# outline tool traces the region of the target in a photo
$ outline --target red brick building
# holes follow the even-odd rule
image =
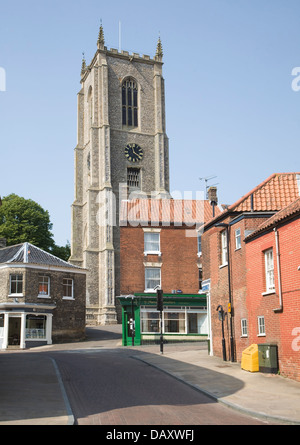
[[[246,302],[247,316],[245,322],[249,343],[273,343],[277,345],[279,370],[281,374],[293,379],[300,381],[300,197],[294,202],[277,213],[258,227],[258,229],[245,239],[247,275],[247,295]]]
[[[212,206],[208,200],[141,199],[122,202],[120,223],[121,293],[119,300],[122,306],[123,334],[124,344],[130,344],[132,331],[128,332],[126,326],[131,326],[132,313],[134,312],[135,326],[137,336],[135,340],[142,343],[156,341],[160,325],[166,341],[193,341],[206,340],[209,332],[206,294],[202,292],[202,267],[201,238],[204,222],[212,218],[213,213],[220,214],[219,208]],[[162,312],[157,311],[156,302],[156,290],[159,288],[163,290],[164,298],[164,308]],[[127,304],[130,296],[133,306]]]
[[[155,287],[159,286],[167,293],[180,291],[185,294],[197,294],[201,288],[202,274],[201,237],[204,222],[212,219],[213,209],[208,200],[201,201],[197,200],[142,199],[130,201],[123,201],[120,214],[121,287],[121,295],[139,292],[153,292]],[[215,214],[221,213],[219,208],[215,207]]]
[[[272,175],[220,214],[205,224],[202,240],[203,268],[203,280],[210,280],[211,332],[212,339],[211,350],[213,354],[222,357],[225,351],[227,360],[241,360],[242,353],[251,343],[247,330],[248,311],[247,306],[248,291],[247,286],[247,262],[245,238],[258,229],[259,226],[279,211],[296,200],[299,196],[299,187],[300,173],[285,173]],[[221,309],[223,309],[223,320],[224,336],[222,330]]]

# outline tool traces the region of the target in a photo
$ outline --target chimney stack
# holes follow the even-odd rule
[[[5,248],[6,246],[6,239],[4,238],[0,238],[0,248]]]
[[[213,218],[215,215],[215,206],[216,206],[218,202],[217,193],[217,187],[213,186],[212,186],[208,189],[207,194],[208,192],[208,199],[211,205],[212,205],[213,213]]]

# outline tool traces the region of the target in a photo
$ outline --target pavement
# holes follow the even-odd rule
[[[279,375],[256,372],[249,372],[241,369],[240,363],[225,362],[220,358],[209,355],[206,348],[200,343],[188,343],[173,345],[164,345],[164,353],[160,354],[159,345],[123,347],[113,331],[120,328],[111,328],[114,335],[113,340],[105,339],[104,344],[94,339],[92,343],[80,343],[64,345],[53,345],[22,351],[0,351],[0,357],[1,377],[0,382],[0,425],[73,425],[75,421],[57,364],[47,351],[75,349],[103,348],[118,348],[127,353],[135,360],[139,360],[162,371],[205,394],[214,400],[240,412],[259,418],[268,423],[280,425],[291,424],[300,425],[300,383]],[[105,327],[106,335],[109,329]]]

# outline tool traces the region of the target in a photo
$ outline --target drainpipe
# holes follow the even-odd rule
[[[280,261],[279,242],[278,233],[277,228],[274,228],[276,248],[277,269],[278,274],[278,278],[279,298],[279,307],[275,309],[272,310],[275,312],[280,312],[283,310],[282,299],[281,277],[280,265]]]

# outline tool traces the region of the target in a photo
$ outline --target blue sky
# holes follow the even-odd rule
[[[74,149],[76,145],[77,113],[77,94],[80,89],[80,75],[82,51],[89,63],[95,52],[100,20],[103,25],[106,45],[110,48],[119,48],[119,22],[121,22],[121,45],[124,50],[154,56],[159,34],[163,43],[166,97],[167,134],[169,138],[171,191],[192,192],[203,191],[206,183],[198,178],[212,178],[207,185],[217,185],[219,203],[231,204],[274,172],[299,171],[300,119],[300,92],[292,90],[292,69],[300,66],[300,0],[160,0],[144,1],[46,0],[11,0],[0,4],[0,72],[6,71],[5,91],[0,91],[0,193],[2,197],[12,193],[35,200],[50,213],[56,243],[63,246],[71,237],[71,206],[74,195]]]

